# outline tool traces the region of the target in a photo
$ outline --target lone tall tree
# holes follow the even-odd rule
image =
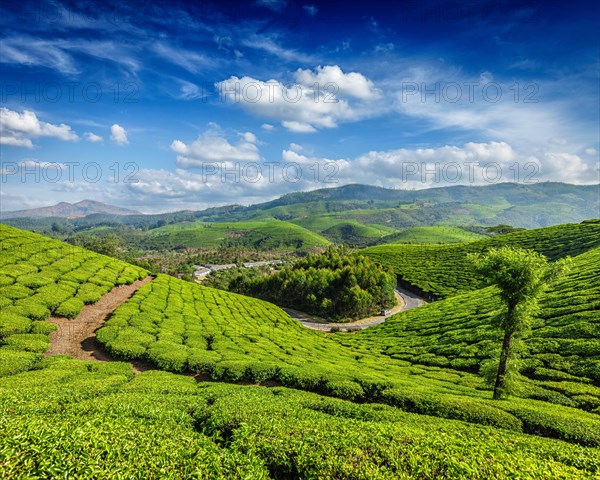
[[[550,264],[544,255],[531,250],[505,246],[497,249],[490,249],[485,255],[477,254],[468,255],[474,264],[476,270],[500,289],[500,295],[506,306],[506,310],[500,319],[499,326],[504,330],[504,336],[494,388],[493,399],[500,399],[510,394],[510,384],[507,380],[507,370],[518,357],[518,352],[515,346],[515,340],[525,335],[530,328],[532,316],[539,310],[538,303],[538,297],[551,283],[555,279],[567,270],[570,257]]]

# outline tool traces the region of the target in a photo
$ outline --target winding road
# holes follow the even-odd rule
[[[341,331],[344,331],[367,328],[385,322],[387,318],[396,313],[418,307],[425,303],[424,299],[409,291],[399,287],[394,292],[399,303],[391,309],[390,315],[382,316],[383,315],[368,317],[351,322],[343,323],[335,323],[319,321],[302,312],[293,309],[283,308],[286,313],[306,327],[316,330],[325,331],[329,331],[333,328],[337,328]]]

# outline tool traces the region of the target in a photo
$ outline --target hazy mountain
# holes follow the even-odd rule
[[[278,219],[304,224],[306,218],[331,214],[338,218],[366,225],[380,225],[399,229],[425,225],[445,225],[456,226],[509,224],[516,227],[535,228],[566,223],[577,223],[587,219],[600,218],[600,185],[576,185],[553,182],[528,184],[501,183],[484,186],[450,186],[417,190],[390,189],[365,185],[348,185],[305,192],[290,193],[272,201],[249,206],[231,205],[212,208],[200,211],[184,211],[147,215],[94,202],[80,202],[74,205],[62,203],[54,207],[1,214],[0,219],[7,224],[36,231],[45,231],[55,220],[49,216],[72,218],[66,221],[78,230],[101,225],[111,226],[124,225],[147,230],[174,223],[199,221],[212,222]],[[99,205],[113,210],[67,210],[64,206],[72,208],[85,203]],[[15,219],[18,215],[30,218]]]
[[[251,210],[266,210],[274,207],[321,201],[343,201],[400,202],[405,203],[416,202],[455,203],[497,204],[500,199],[505,200],[512,205],[526,205],[543,201],[563,201],[578,202],[582,204],[590,202],[597,207],[600,200],[600,185],[576,185],[554,182],[542,182],[529,184],[501,183],[479,186],[450,186],[413,190],[392,189],[366,185],[355,184],[303,192],[290,193],[272,201],[254,205],[247,208]]]
[[[65,202],[61,202],[53,206],[22,210],[7,212],[1,212],[0,216],[2,219],[31,217],[38,218],[54,217],[67,218],[80,218],[97,213],[113,215],[131,215],[140,214],[140,212],[110,205],[101,202],[89,200],[83,200],[73,204]]]

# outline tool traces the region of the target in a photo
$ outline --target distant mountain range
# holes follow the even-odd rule
[[[140,212],[110,205],[101,202],[89,200],[83,200],[73,204],[65,202],[61,202],[53,206],[6,212],[0,213],[0,219],[21,218],[46,218],[50,217],[67,218],[82,218],[92,214],[125,215],[139,215]]]
[[[530,184],[501,183],[485,186],[449,186],[417,190],[400,190],[357,184],[288,194],[271,201],[249,206],[229,205],[198,211],[185,211],[148,215],[131,210],[86,200],[75,204],[61,203],[53,207],[0,213],[0,221],[17,227],[41,231],[56,220],[68,222],[77,230],[99,226],[123,225],[146,230],[181,222],[227,222],[277,219],[296,223],[320,234],[330,227],[347,229],[356,224],[399,229],[430,225],[457,226],[488,226],[507,224],[516,227],[535,228],[585,220],[600,217],[600,185],[576,185],[554,182],[541,182]]]

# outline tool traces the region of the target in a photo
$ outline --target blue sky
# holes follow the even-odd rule
[[[447,1],[365,2],[351,6],[333,2],[260,0],[253,2],[217,2],[191,6],[186,4],[114,3],[4,2],[1,8],[1,210],[8,211],[88,198],[149,212],[195,209],[233,203],[248,204],[268,200],[288,192],[362,182],[394,188],[419,188],[452,184],[488,184],[496,181],[598,183],[600,111],[600,8],[596,2],[453,2]]]

